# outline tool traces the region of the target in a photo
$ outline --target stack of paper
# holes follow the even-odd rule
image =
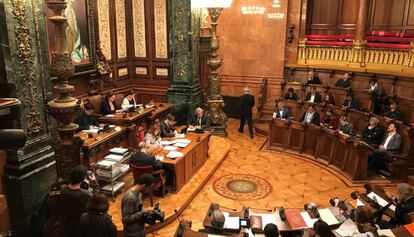
[[[175,142],[178,143],[190,144],[191,142],[191,140],[189,139],[176,139]]]
[[[111,117],[115,117],[115,114],[109,114],[104,116],[110,118]]]
[[[121,171],[119,166],[115,165],[116,166],[112,166],[112,169],[102,169],[98,168],[96,172],[99,177],[107,178],[111,178],[117,176]]]
[[[102,160],[98,162],[97,161],[97,166],[100,167],[105,168],[103,169],[107,169],[112,168],[110,167],[116,164],[116,162],[114,161],[106,160]]]
[[[128,153],[128,149],[127,148],[117,147],[115,148],[110,149],[110,153],[120,155],[124,155],[127,151]]]
[[[353,236],[355,234],[359,233],[357,227],[353,221],[349,219],[348,219],[337,229],[334,231],[343,237]]]
[[[177,150],[177,147],[173,146],[166,146],[162,149],[169,151],[173,151]]]
[[[374,192],[370,192],[370,193],[366,195],[372,200],[374,200],[375,199],[381,207],[383,207],[389,204],[388,203],[388,202],[375,193]],[[395,205],[391,205],[389,208],[394,211],[395,211]]]
[[[175,151],[170,151],[166,156],[169,158],[173,159],[181,157],[183,157],[183,153]]]
[[[161,145],[165,146],[174,144],[176,142],[174,141],[169,141],[165,140],[160,142],[161,144]]]
[[[230,214],[227,212],[223,212],[223,214],[225,218],[224,228],[227,229],[239,229],[240,219],[239,217],[230,217]]]
[[[325,208],[323,209],[319,209],[318,211],[321,219],[327,223],[328,225],[332,225],[339,224],[339,222],[332,212],[329,208]]]
[[[108,154],[110,155],[105,156],[104,160],[105,158],[105,160],[118,162],[124,158],[122,155]]]
[[[382,230],[381,229],[377,230],[377,231],[380,236],[395,237],[394,233],[389,229],[384,229]]]
[[[111,183],[101,188],[104,191],[111,192],[113,192],[111,191],[116,192],[122,188],[125,184],[124,182],[117,182],[119,181],[115,182],[114,181],[113,186]]]
[[[83,130],[83,132],[90,133],[99,133],[97,132],[101,129],[99,128],[94,128],[87,130]]]
[[[173,145],[173,146],[183,148],[187,147],[189,144],[187,143],[176,143],[174,144]]]
[[[311,218],[308,212],[306,211],[302,212],[300,212],[300,213],[308,228],[312,228],[315,222],[318,221],[318,218]]]

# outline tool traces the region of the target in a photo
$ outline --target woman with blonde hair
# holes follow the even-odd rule
[[[161,143],[160,126],[158,125],[153,125],[148,129],[147,133],[144,138],[144,144],[147,146],[145,147],[154,148],[160,148],[162,147]]]

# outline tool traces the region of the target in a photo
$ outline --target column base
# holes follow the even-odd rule
[[[193,114],[196,107],[203,105],[203,96],[202,91],[199,85],[195,86],[183,85],[171,85],[167,93],[167,99],[168,103],[174,104],[174,106],[171,110],[171,113],[174,115],[178,125],[182,125],[187,124],[188,118]]]
[[[212,131],[212,135],[214,135],[222,137],[226,137],[228,136],[227,127],[226,125],[211,125],[210,128]]]

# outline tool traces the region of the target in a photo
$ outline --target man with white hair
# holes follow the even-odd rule
[[[253,138],[253,130],[252,113],[252,109],[255,105],[255,101],[254,96],[251,95],[248,87],[243,88],[244,93],[245,94],[240,97],[240,123],[239,132],[243,134],[243,132],[244,127],[246,119],[248,124],[250,137]]]
[[[208,130],[210,127],[210,119],[207,114],[204,113],[204,111],[201,107],[197,107],[195,110],[195,114],[189,119],[188,124],[190,129],[199,129]]]

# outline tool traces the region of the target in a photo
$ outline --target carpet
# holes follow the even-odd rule
[[[246,174],[233,174],[223,176],[217,179],[213,183],[213,188],[215,192],[226,198],[234,200],[255,200],[263,198],[267,196],[272,190],[272,186],[265,180],[257,176]]]

